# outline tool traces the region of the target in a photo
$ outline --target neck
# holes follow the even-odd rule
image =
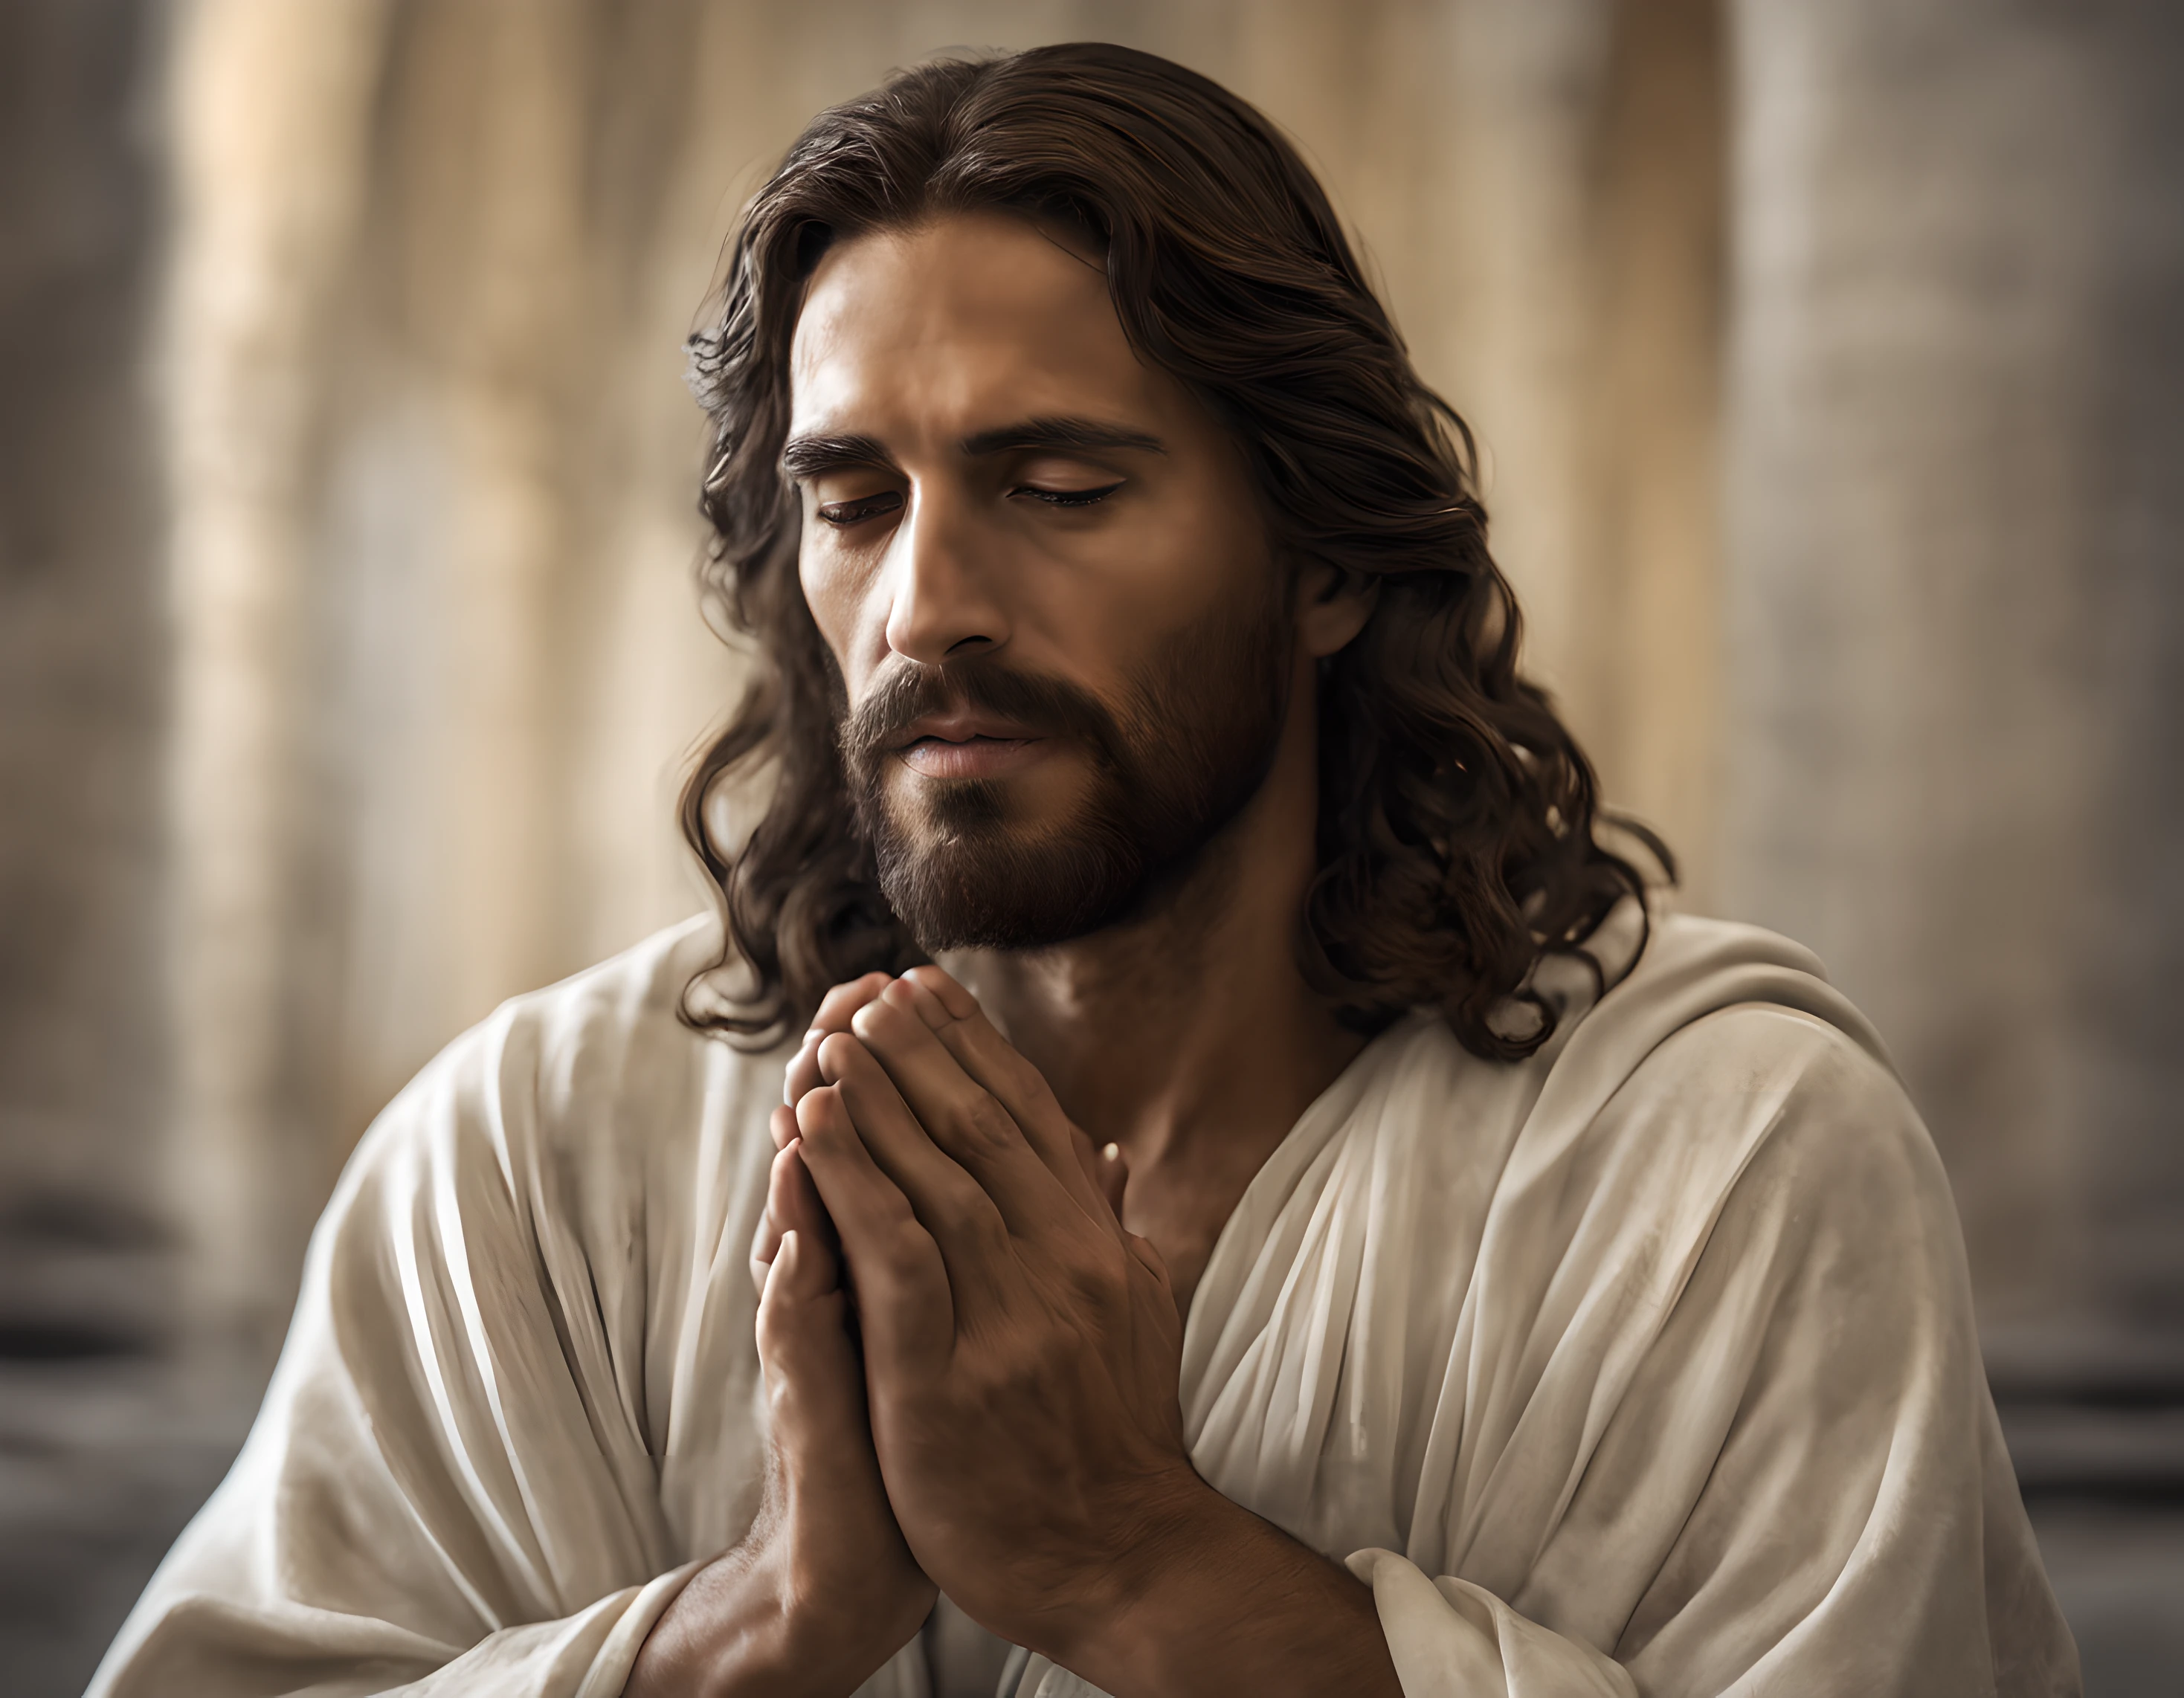
[[[1311,661],[1301,658],[1273,765],[1257,794],[1139,918],[1050,949],[1024,953],[967,952],[948,961],[1018,1049],[1043,1072],[1067,1113],[1097,1143],[1118,1143],[1135,1174],[1178,1163],[1246,1159],[1251,1170],[1363,1045],[1302,978],[1294,942],[1315,863],[1317,710]]]

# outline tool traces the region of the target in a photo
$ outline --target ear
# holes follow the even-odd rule
[[[1336,653],[1357,637],[1376,606],[1381,582],[1376,576],[1340,567],[1326,562],[1312,562],[1300,572],[1296,590],[1296,623],[1300,643],[1305,653],[1316,659]]]

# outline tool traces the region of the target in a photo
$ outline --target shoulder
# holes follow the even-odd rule
[[[1557,1066],[1594,1070],[1584,1095],[1596,1102],[1585,1137],[1603,1181],[1680,1213],[1697,1203],[1707,1213],[1765,1214],[1799,1238],[1813,1232],[1847,1233],[1877,1243],[1892,1236],[1955,1238],[1954,1205],[1930,1134],[1870,1024],[1826,978],[1818,960],[1794,943],[1755,927],[1672,916],[1659,923],[1640,966],[1582,1022]]]
[[[1747,1121],[1782,1133],[1827,1127],[1840,1141],[1871,1142],[1875,1148],[1930,1144],[1879,1033],[1852,1002],[1829,981],[1817,956],[1791,940],[1754,926],[1670,914],[1658,919],[1644,959],[1594,1015],[1612,1044],[1607,1028],[1615,1026],[1634,1061],[1623,1090],[1672,1105],[1678,1114]]]
[[[1685,1143],[1714,1140],[1741,1170],[1765,1150],[1774,1166],[1792,1166],[1810,1184],[1841,1184],[1878,1168],[1902,1178],[1939,1179],[1938,1161],[1925,1127],[1901,1082],[1887,1065],[1841,1028],[1804,1010],[1763,1003],[1745,1003],[1712,1011],[1670,1034],[1632,1074],[1614,1104],[1618,1116]]]
[[[1583,1198],[1598,1198],[1621,1218],[1648,1217],[1702,1234],[1733,1196],[1784,1193],[1808,1211],[1869,1197],[1885,1185],[1919,1218],[1952,1212],[1947,1189],[1929,1137],[1870,1024],[1826,978],[1818,960],[1795,944],[1756,927],[1672,916],[1657,918],[1638,960],[1530,1066],[1544,1068],[1506,1171],[1504,1188],[1559,1200],[1555,1211],[1583,1211]]]
[[[719,925],[710,916],[697,916],[654,934],[620,953],[548,987],[511,998],[468,1036],[488,1040],[502,1030],[541,1044],[543,1053],[570,1063],[584,1055],[662,1043],[704,1044],[705,1038],[682,1023],[680,1012],[683,994],[694,977],[713,964],[719,949]]]
[[[1670,913],[1652,916],[1644,933],[1642,951],[1596,1001],[1573,1011],[1578,1017],[1547,1054],[1542,1105],[1563,1113],[1601,1109],[1642,1077],[1652,1089],[1673,1093],[1685,1110],[1710,1097],[1740,1103],[1752,1092],[1805,1077],[1808,1088],[1901,1093],[1885,1044],[1860,1010],[1829,981],[1819,960],[1796,943],[1757,927]]]

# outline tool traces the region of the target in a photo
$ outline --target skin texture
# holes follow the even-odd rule
[[[847,1693],[911,1634],[940,1588],[982,1623],[1117,1694],[1398,1692],[1368,1592],[1345,1572],[1211,1489],[1187,1461],[1177,1392],[1183,1318],[1222,1226],[1264,1158],[1361,1046],[1301,979],[1290,946],[1314,861],[1314,662],[1355,637],[1370,608],[1370,587],[1322,566],[1274,560],[1236,448],[1187,390],[1132,354],[1095,264],[1060,237],[1009,219],[965,215],[841,243],[814,275],[794,345],[790,465],[805,504],[800,579],[855,706],[891,669],[980,654],[1121,704],[1151,654],[1221,612],[1285,590],[1293,641],[1287,705],[1267,780],[1234,819],[1120,925],[1038,952],[955,954],[945,966],[838,987],[790,1067],[766,1221],[752,1250],[775,1450],[768,1503],[750,1537],[694,1579],[654,1629],[628,1693]],[[912,830],[927,816],[919,787],[975,777],[1003,786],[1011,823],[1054,830],[1083,803],[1094,772],[1072,741],[971,717],[922,727],[883,772],[887,806]],[[1115,438],[1090,446],[1024,441],[1031,420],[1083,420]]]

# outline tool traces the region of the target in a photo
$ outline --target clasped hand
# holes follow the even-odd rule
[[[843,1306],[822,1300],[837,1283],[854,1302],[873,1451],[900,1537],[919,1570],[988,1628],[1069,1664],[1087,1640],[1113,1630],[1155,1573],[1159,1547],[1209,1491],[1187,1461],[1178,1395],[1181,1324],[1159,1254],[1117,1220],[1119,1162],[1101,1160],[1062,1111],[1042,1076],[989,1022],[969,993],[937,967],[893,978],[877,973],[833,991],[789,1071],[766,1220],[752,1252],[762,1283],[781,1283],[784,1255],[807,1301],[761,1305],[761,1350],[770,1376],[844,1358],[832,1341],[783,1337],[784,1326],[841,1329]]]

